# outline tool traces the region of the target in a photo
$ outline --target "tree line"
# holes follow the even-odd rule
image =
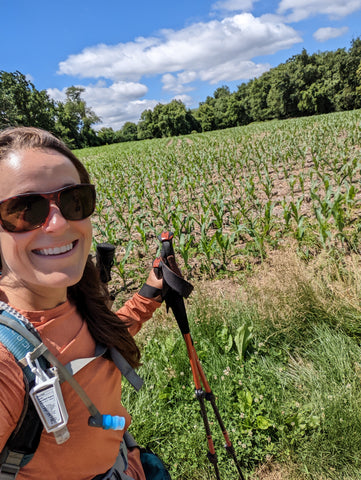
[[[0,71],[0,128],[17,125],[36,126],[51,131],[60,137],[72,148],[80,148],[129,141],[174,136],[196,132],[203,132],[245,125],[252,122],[328,113],[361,108],[361,39],[357,38],[352,41],[349,49],[342,48],[335,51],[320,52],[309,55],[305,49],[299,54],[258,77],[238,86],[236,92],[231,92],[228,86],[217,88],[212,96],[208,96],[196,109],[190,110],[179,100],[173,100],[167,104],[158,104],[153,110],[149,109],[143,111],[138,123],[126,122],[120,130],[104,127],[97,130],[93,127],[102,120],[86,104],[82,97],[85,88],[71,86],[66,91],[66,99],[62,101],[53,101],[45,90],[40,91],[19,71],[11,72]]]
[[[100,121],[99,117],[89,108],[81,97],[84,89],[80,87],[69,87],[66,92],[66,100],[62,102],[51,99],[45,90],[38,91],[32,83],[23,74],[18,71],[11,73],[0,70],[0,129],[10,126],[33,126],[45,129],[54,133],[61,138],[72,148],[79,148],[98,144],[97,134],[91,126]]]

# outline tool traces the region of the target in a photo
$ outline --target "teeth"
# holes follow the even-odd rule
[[[37,250],[37,254],[38,253],[41,255],[45,255],[47,256],[52,255],[56,255],[64,253],[71,250],[73,248],[73,244],[71,242],[71,244],[60,247],[56,247],[52,248]]]

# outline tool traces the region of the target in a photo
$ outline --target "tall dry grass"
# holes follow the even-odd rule
[[[247,303],[255,307],[259,314],[260,327],[271,335],[290,339],[290,343],[296,345],[302,345],[315,324],[324,323],[351,336],[361,336],[361,258],[357,253],[341,254],[336,251],[325,251],[306,262],[301,257],[297,251],[296,245],[291,244],[271,254],[268,258],[244,284],[244,293]]]

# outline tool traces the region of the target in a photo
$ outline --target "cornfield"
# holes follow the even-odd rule
[[[166,229],[174,232],[176,257],[188,277],[206,276],[212,277],[222,272],[230,273],[240,271],[265,258],[269,251],[292,239],[303,254],[308,255],[325,248],[360,249],[361,153],[361,110],[282,121],[274,121],[207,133],[126,143],[82,150],[75,153],[85,162],[97,187],[97,207],[93,219],[95,242],[111,242],[117,247],[114,270],[122,279],[122,288],[126,289],[139,287],[157,254],[157,236]]]

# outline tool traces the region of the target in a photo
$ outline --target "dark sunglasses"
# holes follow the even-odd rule
[[[88,184],[77,184],[75,185],[67,186],[58,190],[44,193],[24,193],[4,200],[0,202],[0,224],[4,230],[11,232],[21,232],[30,231],[38,228],[45,223],[49,215],[51,202],[56,204],[64,218],[71,221],[82,220],[88,217],[94,212],[96,195],[94,185]]]

